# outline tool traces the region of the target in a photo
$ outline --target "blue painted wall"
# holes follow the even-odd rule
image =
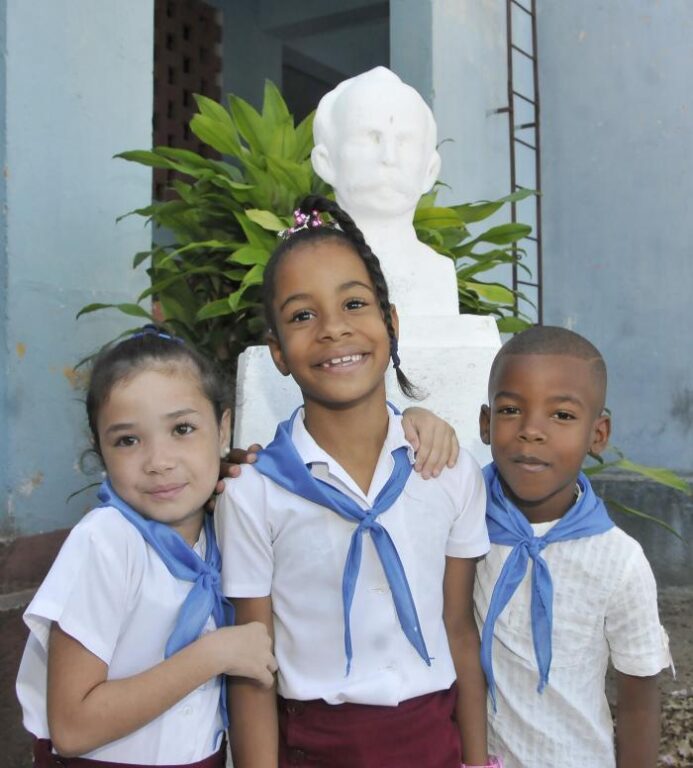
[[[151,180],[148,170],[111,158],[117,151],[151,146],[153,5],[152,0],[126,0],[116,3],[95,3],[90,0],[44,0],[30,3],[9,0],[2,15],[6,54],[2,64],[5,84],[5,123],[0,125],[0,147],[5,156],[3,254],[0,290],[4,290],[2,336],[0,421],[3,425],[4,475],[0,501],[0,535],[10,536],[62,527],[73,523],[94,498],[89,493],[67,502],[68,495],[88,482],[79,470],[79,455],[88,446],[79,375],[74,372],[74,364],[136,321],[113,312],[99,313],[76,322],[75,313],[86,303],[129,301],[146,285],[146,274],[129,271],[133,253],[147,248],[151,236],[138,219],[128,219],[116,226],[115,217],[151,200]]]
[[[690,333],[693,280],[693,51],[693,4],[687,0],[620,0],[567,3],[539,0],[538,28],[542,109],[542,148],[545,311],[546,322],[570,327],[592,339],[606,356],[610,376],[608,400],[614,415],[614,440],[632,459],[693,472],[693,344]]]

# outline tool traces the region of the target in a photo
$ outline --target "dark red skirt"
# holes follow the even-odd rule
[[[33,747],[33,768],[155,768],[151,765],[146,766],[137,764],[95,760],[86,758],[76,757],[67,758],[53,753],[51,741],[47,739],[35,739]],[[156,768],[225,768],[226,762],[226,747],[224,743],[218,752],[200,761],[184,765],[161,765]]]
[[[302,766],[309,768],[459,768],[461,761],[461,748],[456,716],[457,689],[454,684],[449,690],[424,695],[402,702],[397,707],[351,704],[330,705],[321,700],[302,701],[279,698],[279,768]]]

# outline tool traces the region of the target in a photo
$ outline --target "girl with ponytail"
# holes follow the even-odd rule
[[[235,604],[237,623],[262,621],[273,636],[279,669],[276,689],[263,690],[248,680],[231,683],[232,741],[235,768],[274,768],[294,765],[363,768],[459,768],[460,763],[486,766],[486,691],[479,660],[479,641],[471,604],[476,560],[488,550],[483,479],[475,461],[463,450],[455,466],[426,481],[412,469],[413,455],[404,435],[399,412],[386,401],[385,372],[392,363],[402,392],[411,398],[417,391],[401,370],[397,342],[398,320],[379,262],[352,219],[334,202],[315,196],[306,199],[295,214],[296,221],[266,265],[264,285],[269,347],[277,370],[296,379],[305,404],[278,427],[275,438],[237,478],[228,481],[217,506],[216,525],[223,555],[222,588]]]

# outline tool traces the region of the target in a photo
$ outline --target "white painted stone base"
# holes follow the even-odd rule
[[[461,444],[483,465],[490,460],[489,450],[478,438],[478,417],[480,405],[486,401],[488,374],[491,363],[501,343],[495,322],[491,317],[464,315],[451,316],[405,318],[400,320],[400,356],[403,369],[412,382],[428,394],[421,402],[409,401],[399,391],[393,369],[388,370],[387,390],[389,399],[402,410],[412,404],[429,408],[454,426]],[[237,380],[237,394],[234,429],[234,446],[246,447],[255,441],[265,445],[272,439],[278,422],[286,419],[301,402],[300,391],[291,377],[282,377],[276,369],[265,346],[249,347],[239,358]]]

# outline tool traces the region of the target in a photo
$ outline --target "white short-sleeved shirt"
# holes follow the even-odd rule
[[[616,526],[603,534],[548,545],[542,553],[554,581],[552,659],[548,684],[540,695],[537,691],[538,673],[533,647],[530,612],[532,562],[528,564],[526,575],[494,626],[493,664],[497,693],[497,713],[489,706],[489,751],[503,756],[507,768],[585,768],[613,768],[615,764],[612,721],[605,694],[605,675],[609,658],[619,672],[636,676],[652,676],[671,663],[667,637],[659,622],[655,578],[639,544]],[[490,553],[478,564],[474,598],[479,627],[487,614],[492,591],[511,547],[492,543]],[[535,536],[543,536],[557,521],[532,525]]]
[[[478,464],[464,451],[454,469],[445,469],[437,479],[424,480],[413,470],[399,499],[377,519],[393,539],[407,576],[432,664],[429,668],[408,641],[399,624],[389,587],[370,534],[363,535],[363,554],[351,611],[353,657],[350,675],[346,675],[342,589],[342,579],[346,556],[356,524],[323,507],[290,493],[251,467],[244,467],[240,478],[228,481],[216,509],[217,534],[223,557],[222,581],[225,594],[232,597],[273,597],[275,651],[279,666],[278,689],[282,696],[301,700],[322,699],[332,704],[344,702],[389,705],[426,693],[449,688],[456,677],[443,622],[443,581],[446,557],[475,558],[484,554],[489,546],[485,522],[485,488]],[[314,475],[343,491],[363,508],[369,509],[393,470],[392,450],[407,445],[398,415],[390,414],[389,427],[368,494],[364,494],[339,464],[315,443],[299,417],[294,420],[293,444]]]
[[[47,645],[51,623],[57,621],[60,627],[108,665],[108,679],[119,679],[145,671],[163,661],[165,645],[174,628],[179,610],[193,584],[174,578],[156,553],[119,511],[109,506],[93,510],[73,528],[46,578],[23,616],[30,634],[20,667],[17,683],[17,694],[22,707],[25,727],[38,738],[49,738],[46,710]],[[220,710],[220,678],[215,678],[189,694],[170,709],[140,729],[82,756],[97,760],[127,763],[162,764],[185,764],[198,761],[214,753],[220,746],[223,728]],[[203,532],[194,549],[201,555],[206,545]],[[215,628],[210,619],[205,631]]]

